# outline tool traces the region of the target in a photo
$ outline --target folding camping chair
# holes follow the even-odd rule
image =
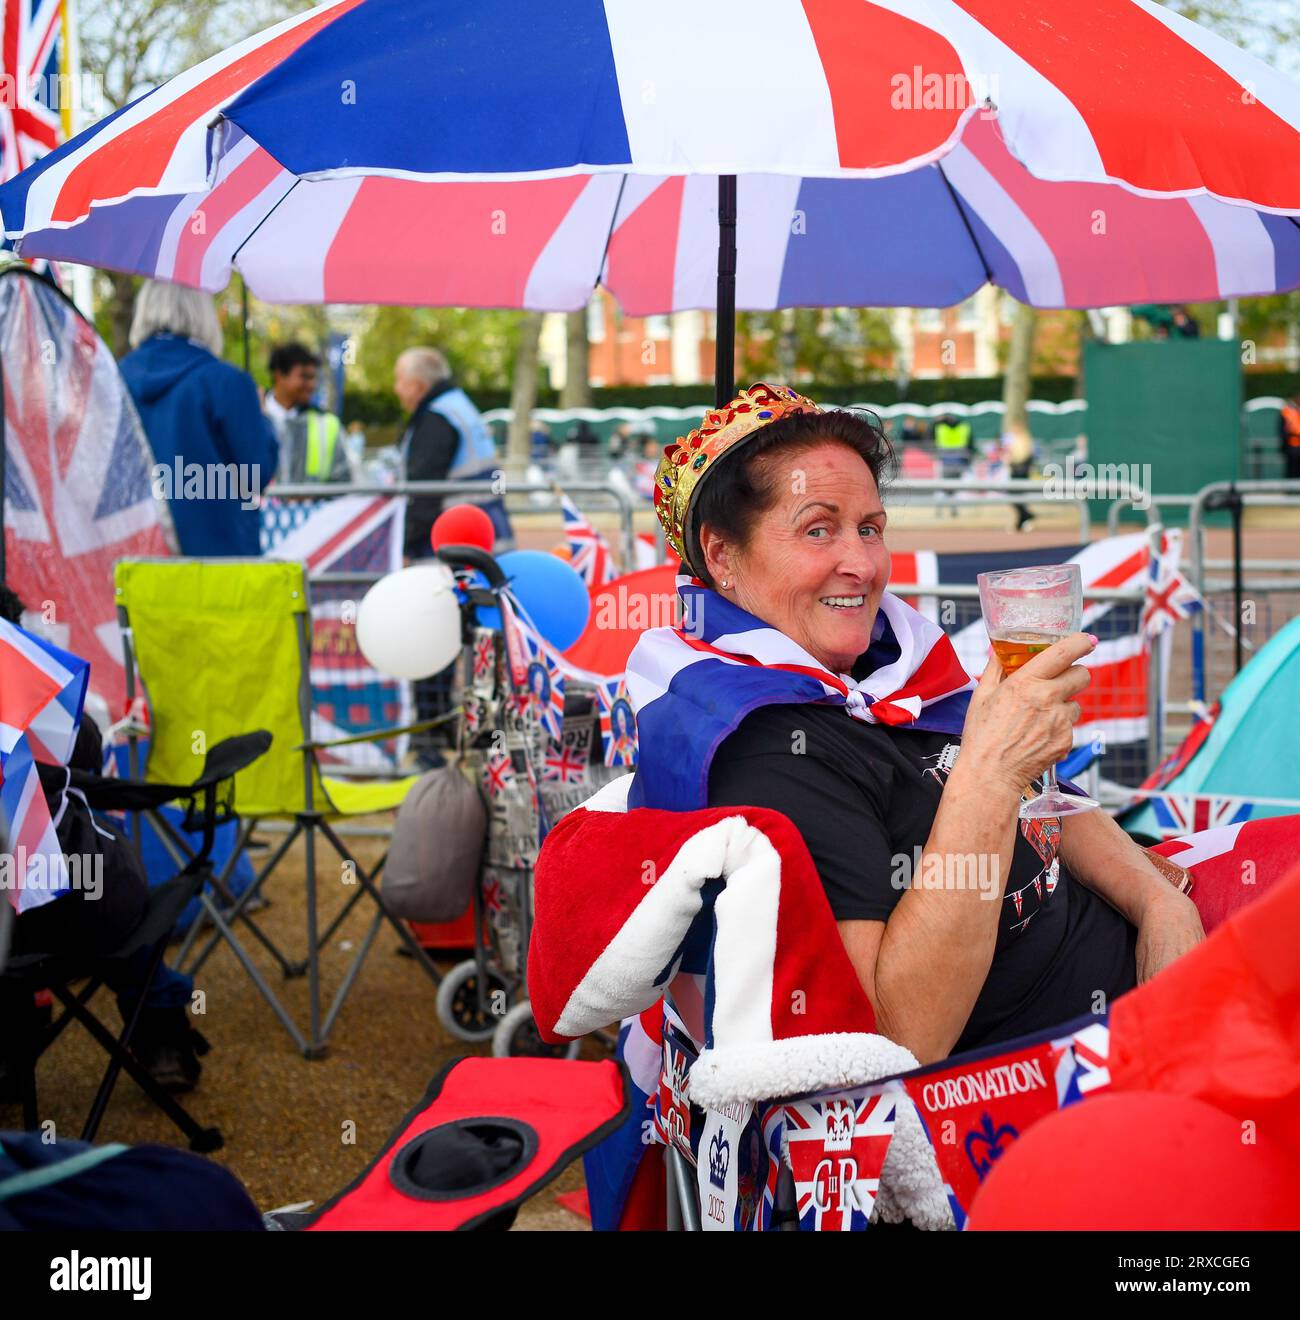
[[[162,784],[73,776],[73,784],[94,810],[147,810],[178,799],[189,804],[188,820],[201,830],[201,844],[178,875],[151,890],[140,922],[117,951],[96,957],[38,953],[21,955],[5,962],[0,950],[0,977],[16,986],[16,1000],[30,1007],[18,1020],[18,1062],[24,1129],[34,1129],[38,1123],[36,1063],[71,1020],[79,1021],[109,1056],[109,1064],[84,1124],[80,1139],[94,1141],[120,1072],[124,1069],[187,1137],[193,1151],[210,1152],[224,1143],[219,1129],[201,1126],[142,1066],[132,1051],[132,1041],[144,1005],[145,993],[161,965],[168,938],[182,909],[203,890],[211,874],[210,854],[216,827],[230,812],[229,797],[219,802],[219,790],[232,784],[234,776],[260,758],[271,744],[270,734],[260,731],[223,741],[209,749],[198,777],[193,782]],[[144,983],[117,1037],[91,1012],[89,1004],[115,965],[135,957],[144,948],[152,951]],[[59,1018],[43,1030],[35,1020],[34,993],[49,988],[65,1009]],[[86,982],[74,992],[73,983]]]
[[[181,778],[201,753],[195,748],[253,725],[269,726],[277,736],[270,753],[237,777],[238,844],[212,884],[221,903],[205,903],[205,914],[216,930],[184,970],[194,971],[224,939],[305,1058],[323,1057],[329,1035],[384,919],[437,986],[439,973],[407,928],[386,906],[376,883],[384,858],[371,872],[361,865],[331,826],[332,820],[396,809],[419,777],[358,781],[323,776],[317,753],[340,743],[379,740],[429,725],[379,730],[352,738],[324,742],[311,737],[310,616],[307,578],[302,564],[247,560],[168,559],[120,561],[114,578],[125,647],[129,698],[134,699],[137,672],[148,696],[151,717],[146,775],[148,780]],[[254,921],[249,906],[299,836],[305,841],[306,953],[302,960],[289,959]],[[322,1021],[319,956],[364,894],[375,900],[376,914]],[[307,973],[309,985],[309,1030],[305,1036],[234,934],[240,922],[289,978]],[[359,887],[323,933],[317,928],[317,834],[331,845]],[[238,900],[227,883],[259,820],[291,818],[293,825]],[[167,848],[180,858],[188,851],[184,838],[155,811],[149,818]],[[182,947],[182,960],[201,933],[196,922]]]

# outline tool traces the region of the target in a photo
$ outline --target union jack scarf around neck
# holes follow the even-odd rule
[[[960,734],[973,684],[944,631],[897,597],[883,592],[869,648],[855,669],[865,677],[831,673],[788,636],[712,590],[690,574],[676,579],[682,606],[681,627],[648,629],[639,639],[628,660],[626,684],[636,715],[640,758],[627,805],[689,811],[707,806],[709,768],[716,750],[750,712],[764,705],[810,703],[842,705],[849,716],[867,723]]]

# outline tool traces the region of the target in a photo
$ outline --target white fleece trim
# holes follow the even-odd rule
[[[670,863],[575,988],[554,1028],[556,1034],[577,1037],[645,1010],[661,997],[667,982],[656,984],[703,906],[700,892],[706,880],[725,878],[745,868],[762,849],[773,850],[763,834],[738,815],[718,821],[686,840]]]
[[[861,1033],[832,1033],[774,1041],[766,1045],[703,1050],[689,1072],[691,1102],[708,1109],[740,1101],[755,1102],[823,1091],[847,1090],[920,1066],[910,1051],[880,1035]],[[924,1230],[950,1229],[955,1227],[942,1176],[914,1105],[900,1085],[895,1128],[882,1170],[877,1205],[878,1217],[892,1223],[906,1218]]]
[[[712,1039],[729,1047],[769,1046],[773,1038],[773,992],[781,885],[781,856],[764,833],[751,825],[745,838],[735,840],[729,854],[725,887],[714,901],[715,925],[713,956],[713,986]]]
[[[628,798],[634,777],[634,773],[629,773],[615,779],[604,785],[591,797],[579,806],[588,811],[615,813],[626,813],[628,809]]]
[[[703,1050],[690,1070],[690,1098],[706,1108],[741,1101],[762,1101],[833,1089],[847,1089],[920,1066],[910,1051],[880,1035],[863,1033],[830,1033]]]

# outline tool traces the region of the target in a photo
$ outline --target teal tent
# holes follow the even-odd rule
[[[1300,620],[1297,616],[1276,633],[1225,689],[1208,732],[1198,725],[1180,751],[1185,752],[1194,739],[1199,744],[1189,758],[1175,753],[1170,763],[1186,762],[1159,788],[1169,797],[1149,800],[1120,816],[1120,822],[1129,833],[1160,837],[1251,819],[1300,813],[1300,675]],[[1155,788],[1162,776],[1159,771],[1143,788]]]

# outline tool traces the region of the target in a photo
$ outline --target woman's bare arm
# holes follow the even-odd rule
[[[920,863],[920,870],[886,922],[842,922],[841,934],[860,981],[875,1010],[880,1031],[912,1051],[922,1063],[947,1057],[966,1024],[992,964],[1002,899],[1016,840],[1021,787],[1068,751],[1080,707],[1071,699],[1086,687],[1089,675],[1075,663],[1096,644],[1088,635],[1074,633],[1033,658],[1013,676],[1003,677],[996,660],[991,660],[971,701],[963,733],[962,750],[948,778]]]
[[[959,759],[950,775],[912,887],[905,892],[886,923],[871,921],[839,922],[846,949],[875,1011],[880,1032],[908,1048],[922,1063],[944,1058],[961,1034],[989,972],[997,936],[1000,905],[1014,847],[1019,793],[983,778],[978,763]]]

